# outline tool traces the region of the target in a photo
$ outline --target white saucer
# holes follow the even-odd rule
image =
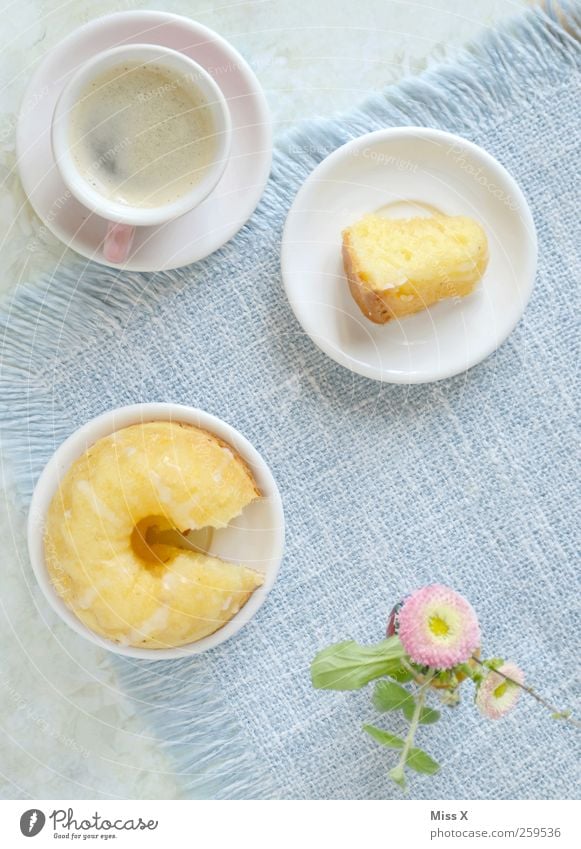
[[[123,268],[145,271],[154,271],[179,267],[204,258],[227,242],[246,222],[258,203],[269,175],[272,155],[272,130],[267,102],[258,80],[246,62],[230,44],[211,30],[187,18],[163,12],[134,11],[116,13],[93,21],[75,31],[51,50],[35,72],[24,97],[17,129],[17,148],[20,177],[32,205],[44,224],[68,246],[85,257],[104,264],[100,247],[105,234],[106,223],[71,197],[60,177],[53,156],[50,137],[51,119],[57,98],[67,80],[78,66],[97,53],[118,45],[134,43],[150,43],[166,46],[185,53],[210,72],[222,89],[231,113],[233,135],[230,161],[218,186],[200,206],[175,221],[160,227],[139,228],[132,252]]]
[[[304,330],[322,350],[339,363],[364,376],[392,383],[422,383],[446,378],[466,370],[492,353],[509,336],[525,309],[534,282],[537,254],[537,239],[532,216],[520,188],[504,168],[487,152],[462,138],[433,129],[411,127],[381,130],[351,141],[332,153],[314,170],[300,190],[289,213],[284,230],[281,260],[283,277],[288,299]],[[365,318],[350,295],[342,265],[341,230],[369,211],[395,217],[433,214],[434,210],[451,215],[468,215],[479,221],[487,232],[490,254],[488,269],[474,293],[463,299],[444,301],[427,310],[402,320],[377,326]]]

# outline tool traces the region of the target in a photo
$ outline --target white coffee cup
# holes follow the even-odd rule
[[[219,86],[203,68],[187,56],[177,51],[156,45],[134,44],[111,49],[98,54],[80,67],[66,84],[56,104],[52,124],[52,142],[55,159],[62,178],[72,195],[87,208],[109,222],[104,229],[103,253],[107,262],[122,263],[129,254],[136,227],[158,226],[177,218],[199,205],[217,185],[227,165],[231,138],[231,121],[228,106]],[[211,114],[215,136],[215,148],[213,158],[199,181],[189,190],[174,201],[157,206],[138,207],[107,198],[94,187],[80,171],[71,152],[71,112],[82,94],[94,79],[108,70],[126,62],[136,65],[155,64],[180,78],[183,84],[192,86],[192,93],[203,98]]]

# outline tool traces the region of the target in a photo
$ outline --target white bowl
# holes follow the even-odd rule
[[[407,127],[382,130],[357,138],[332,153],[311,173],[298,193],[286,220],[281,253],[282,274],[288,299],[303,329],[325,353],[350,370],[374,379],[396,383],[422,383],[446,378],[464,371],[487,357],[506,339],[520,318],[531,294],[536,270],[537,242],[533,219],[523,194],[511,175],[487,152],[465,139],[435,129]],[[480,222],[488,235],[490,258],[486,273],[474,292],[464,299],[443,301],[408,318],[377,326],[364,317],[349,293],[341,257],[341,230],[370,211],[396,218],[434,214],[434,210],[450,215],[469,215]]]
[[[280,493],[270,470],[261,456],[245,437],[232,427],[209,413],[182,405],[166,403],[146,403],[123,407],[107,412],[88,422],[71,435],[55,452],[44,469],[36,485],[29,510],[27,534],[29,554],[37,580],[49,603],[64,621],[80,635],[102,647],[121,655],[149,660],[172,659],[200,653],[219,645],[237,633],[258,611],[275,581],[282,558],[284,545],[284,517]],[[119,645],[93,632],[80,621],[56,591],[49,577],[45,561],[43,539],[46,513],[61,480],[74,461],[99,439],[127,426],[147,421],[176,421],[198,426],[209,431],[230,444],[249,465],[263,496],[250,504],[228,527],[214,532],[209,552],[224,559],[244,563],[264,575],[264,584],[254,592],[243,608],[226,624],[216,632],[193,643],[173,648],[151,649]]]

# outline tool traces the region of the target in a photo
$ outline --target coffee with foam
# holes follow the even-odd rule
[[[160,64],[133,64],[125,62],[99,74],[81,94],[70,113],[70,148],[76,167],[83,178],[106,199],[132,207],[149,208],[167,205],[189,193],[203,178],[215,159],[217,146],[216,131],[211,109],[191,78],[171,71]]]

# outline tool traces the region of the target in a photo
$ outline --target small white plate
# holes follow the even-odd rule
[[[70,627],[86,639],[117,654],[151,660],[171,659],[200,653],[215,647],[234,635],[253,617],[264,602],[277,577],[284,550],[284,514],[278,487],[266,462],[246,438],[231,426],[214,416],[201,410],[171,403],[143,403],[111,410],[88,422],[72,434],[55,452],[44,469],[35,487],[29,511],[27,532],[29,553],[37,581],[51,606]],[[198,426],[214,434],[231,445],[249,465],[262,495],[249,505],[225,528],[213,532],[207,553],[228,560],[243,563],[264,575],[264,583],[251,596],[245,605],[232,619],[216,632],[191,644],[168,649],[148,649],[117,644],[95,633],[80,621],[56,591],[50,579],[45,561],[43,540],[46,512],[62,478],[74,461],[99,439],[127,426],[148,421],[176,421]]]
[[[132,11],[117,13],[92,21],[71,34],[47,54],[36,71],[27,89],[20,112],[17,130],[17,152],[20,177],[31,204],[45,225],[69,247],[87,258],[105,265],[101,249],[107,223],[71,197],[56,167],[51,144],[51,120],[58,96],[69,78],[80,65],[100,52],[116,46],[137,43],[149,43],[168,47],[186,54],[211,74],[226,97],[232,120],[232,142],[230,159],[218,186],[202,204],[174,221],[159,227],[138,228],[130,257],[121,267],[141,271],[157,271],[180,267],[204,258],[226,243],[246,222],[258,204],[269,176],[272,156],[272,127],[265,95],[255,75],[240,54],[225,40],[211,30],[187,18],[163,12]]]
[[[508,337],[524,311],[533,286],[537,255],[537,240],[533,219],[522,191],[506,170],[487,152],[467,140],[435,129],[407,127],[381,130],[353,140],[332,153],[312,172],[298,193],[286,220],[281,256],[283,279],[289,301],[303,329],[323,351],[342,365],[369,378],[396,383],[422,383],[446,378],[464,371],[487,357]],[[377,326],[364,317],[349,293],[341,257],[341,231],[366,213],[375,212],[391,217],[430,215],[436,211],[451,215],[468,215],[479,221],[487,233],[490,253],[489,267],[474,293],[465,298],[445,301],[413,316]]]

